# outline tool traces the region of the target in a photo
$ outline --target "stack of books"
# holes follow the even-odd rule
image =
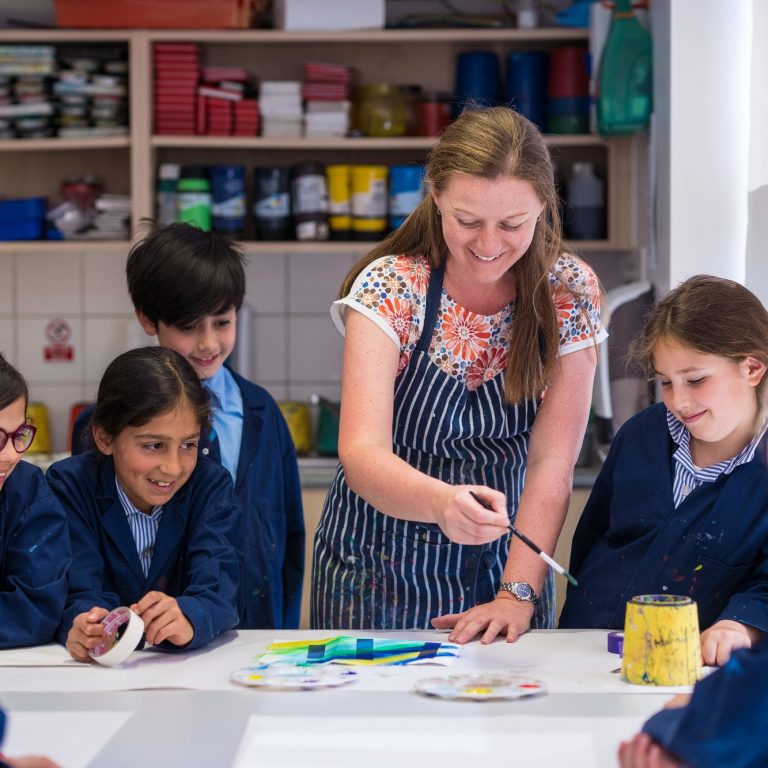
[[[350,88],[352,80],[352,70],[347,66],[318,62],[304,62],[304,80],[302,93],[305,104],[305,135],[309,137],[343,137],[348,133],[350,120]]]
[[[253,94],[252,77],[246,70],[238,67],[207,66],[202,69],[202,83],[197,90],[197,133],[205,135],[224,135],[253,136],[258,135],[260,124],[260,116],[258,102]]]
[[[201,71],[199,45],[195,43],[154,43],[155,85],[155,118],[154,133],[159,134],[194,135],[196,131],[197,115],[197,89]]]
[[[260,86],[259,107],[262,123],[262,135],[266,137],[298,137],[302,136],[303,119],[302,96],[302,84],[298,81],[263,81]]]

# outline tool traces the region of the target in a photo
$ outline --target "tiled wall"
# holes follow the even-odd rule
[[[49,254],[32,254],[20,252],[0,254],[0,349],[30,382],[31,397],[48,405],[53,451],[66,450],[71,406],[78,401],[93,399],[103,370],[113,357],[130,347],[149,341],[137,324],[125,285],[124,255],[116,251],[104,253],[58,252],[53,245]],[[246,305],[251,308],[250,347],[251,368],[242,373],[266,387],[276,398],[305,399],[314,392],[339,400],[343,341],[331,322],[328,309],[344,275],[359,255],[324,253],[283,253],[256,254],[248,256]],[[54,319],[64,319],[71,330],[72,360],[45,361],[45,349],[53,345],[46,337],[46,327]]]
[[[124,254],[114,250],[105,253],[61,252],[52,244],[50,253],[34,254],[20,252],[0,254],[0,350],[20,369],[31,385],[31,399],[44,402],[49,410],[53,451],[67,450],[70,413],[73,403],[94,399],[101,373],[114,356],[131,347],[153,342],[139,329],[125,285]],[[340,399],[343,341],[330,320],[329,307],[346,272],[369,246],[362,244],[360,253],[263,253],[248,255],[246,304],[251,309],[249,370],[242,373],[265,387],[278,399],[306,400],[313,391],[335,400]],[[73,361],[45,361],[46,325],[58,318],[65,320],[72,332]],[[607,288],[632,277],[632,263],[618,254],[599,253],[589,259]]]

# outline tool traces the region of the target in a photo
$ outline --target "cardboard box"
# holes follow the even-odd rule
[[[55,0],[56,23],[58,27],[97,28],[168,28],[191,29],[244,28],[249,27],[252,0]]]
[[[294,31],[307,30],[380,29],[385,27],[385,0],[274,0],[274,28]]]

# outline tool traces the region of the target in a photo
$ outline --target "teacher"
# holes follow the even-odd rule
[[[544,563],[507,531],[510,520],[549,554],[553,551],[569,505],[574,465],[588,416],[598,343],[607,335],[599,318],[600,289],[595,275],[583,261],[563,251],[553,167],[544,139],[532,123],[509,108],[465,110],[431,150],[426,167],[427,195],[403,224],[350,270],[332,309],[333,320],[345,337],[338,471],[329,492],[314,541],[312,626],[318,628],[400,629],[451,628],[449,639],[464,644],[478,635],[487,643],[503,632],[511,642],[528,629],[554,627],[554,582]],[[470,492],[492,505],[493,511],[482,508]]]

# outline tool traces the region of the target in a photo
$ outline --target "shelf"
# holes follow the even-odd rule
[[[436,137],[411,136],[386,138],[364,137],[336,138],[275,137],[271,138],[257,137],[166,135],[154,135],[151,139],[151,146],[157,148],[196,148],[239,149],[334,150],[366,149],[379,150],[429,150],[437,141]],[[572,135],[545,135],[546,143],[551,146],[606,146],[607,140],[599,136],[591,134],[576,134]]]
[[[397,29],[318,31],[250,30],[148,30],[149,41],[188,41],[204,43],[282,44],[291,43],[324,43],[357,45],[361,43],[442,43],[446,42],[469,43],[497,42],[528,43],[589,41],[589,29],[581,29],[553,27],[533,29],[501,28],[491,29],[453,28],[425,29]]]
[[[51,151],[82,151],[118,148],[128,148],[131,144],[130,136],[116,136],[114,137],[50,138],[38,139],[12,139],[0,140],[0,152]]]
[[[45,253],[55,250],[62,253],[83,252],[83,253],[104,252],[114,253],[121,252],[127,255],[131,242],[125,241],[111,240],[107,241],[85,240],[45,240],[41,241],[0,241],[0,254],[17,252],[27,254]]]

